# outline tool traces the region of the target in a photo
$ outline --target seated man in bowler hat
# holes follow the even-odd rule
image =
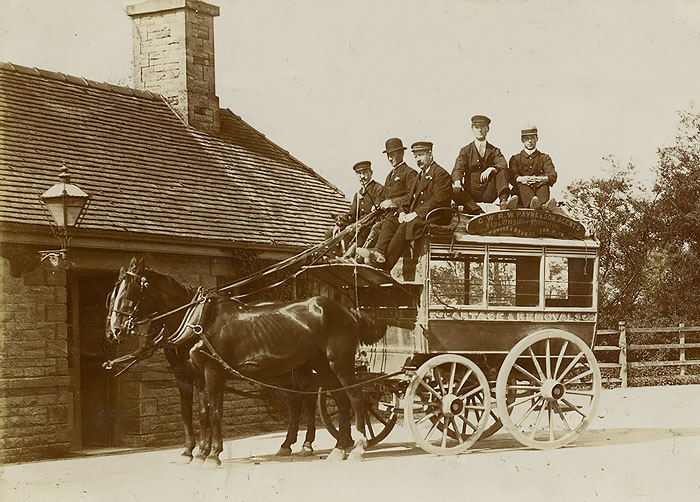
[[[541,152],[536,148],[538,139],[538,129],[534,126],[521,129],[521,138],[524,148],[521,152],[511,157],[509,164],[515,187],[519,196],[521,207],[536,209],[542,208],[552,212],[556,207],[556,201],[550,197],[550,187],[557,181],[557,174],[550,156]]]
[[[384,151],[392,168],[386,178],[384,185],[384,199],[379,206],[383,209],[396,210],[401,206],[407,196],[408,190],[414,181],[418,177],[418,173],[404,162],[404,153],[406,149],[400,138],[391,138],[386,141]]]
[[[336,218],[336,224],[333,229],[333,235],[337,234],[341,230],[378,208],[383,199],[383,186],[372,179],[373,173],[370,161],[362,161],[356,163],[353,167],[361,186],[359,190],[355,195],[350,208],[348,212]],[[372,225],[362,225],[357,232],[357,246],[362,246],[365,242],[369,235]],[[349,243],[355,238],[355,234],[351,234],[346,240],[345,244],[347,249],[343,256],[348,257],[354,255],[355,245],[350,246]]]
[[[518,203],[517,196],[512,196],[510,191],[509,174],[506,160],[498,148],[487,142],[486,138],[490,128],[490,119],[483,115],[476,115],[471,118],[471,128],[476,140],[461,149],[457,158],[452,172],[453,186],[453,199],[459,205],[463,205],[466,213],[471,214],[480,214],[484,212],[476,203],[481,202],[493,203],[498,198],[501,209],[515,209]]]
[[[390,271],[401,256],[407,243],[420,237],[429,223],[447,224],[451,218],[451,213],[445,212],[432,215],[430,221],[426,219],[429,212],[434,209],[443,207],[450,208],[452,189],[450,175],[433,160],[432,143],[425,141],[414,142],[411,147],[421,172],[409,187],[407,194],[399,208],[398,214],[388,214],[383,222],[377,245],[371,249],[358,249],[358,255],[369,258],[370,262]]]

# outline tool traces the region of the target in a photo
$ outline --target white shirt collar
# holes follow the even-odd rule
[[[475,138],[474,143],[478,150],[483,150],[485,151],[487,143],[487,140],[485,140],[481,141],[476,139]]]
[[[528,155],[530,156],[534,154],[537,150],[537,148],[530,150],[525,147],[524,147],[523,151]]]

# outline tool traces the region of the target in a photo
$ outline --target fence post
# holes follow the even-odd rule
[[[620,346],[619,357],[620,371],[621,387],[625,389],[628,385],[627,350],[627,344],[625,322],[620,320],[618,324],[619,330],[619,348]]]
[[[685,332],[683,331],[684,327],[684,323],[680,323],[679,326],[680,331],[679,332],[679,339],[681,347],[680,348],[680,357],[679,359],[681,363],[686,362],[686,350],[684,346],[685,344]],[[680,375],[681,377],[685,376],[686,371],[686,367],[682,364],[680,367]]]

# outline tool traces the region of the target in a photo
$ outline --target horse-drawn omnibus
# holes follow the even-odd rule
[[[370,444],[387,437],[401,413],[417,444],[428,452],[440,454],[459,453],[503,426],[523,445],[541,449],[557,448],[574,440],[594,417],[601,389],[600,371],[593,352],[597,313],[598,245],[580,223],[562,213],[523,209],[489,213],[470,219],[463,215],[450,227],[433,227],[408,251],[389,274],[364,264],[319,264],[306,269],[315,277],[345,293],[363,312],[388,325],[386,336],[374,346],[361,348],[357,377],[370,383],[365,390],[369,406],[368,419]],[[330,432],[338,430],[327,394],[320,394],[321,413]]]

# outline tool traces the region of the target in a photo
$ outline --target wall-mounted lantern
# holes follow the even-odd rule
[[[68,169],[65,165],[60,169],[59,182],[51,187],[39,197],[54,235],[60,241],[61,249],[55,250],[40,251],[42,261],[48,258],[55,267],[61,262],[67,263],[67,252],[71,238],[70,231],[79,225],[86,211],[90,196],[77,186],[71,183]]]

